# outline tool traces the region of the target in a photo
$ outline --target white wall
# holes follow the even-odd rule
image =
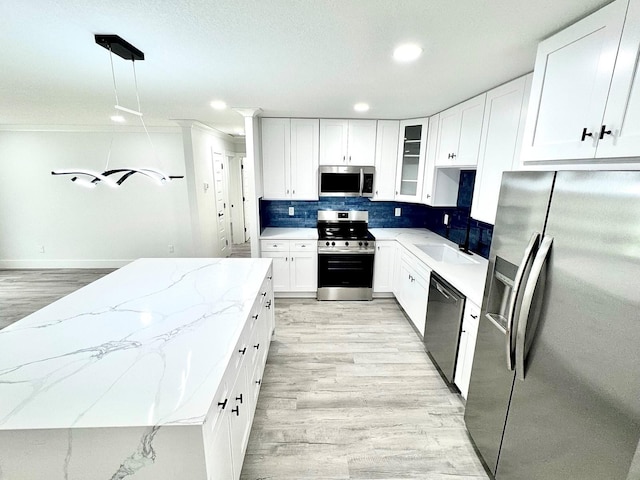
[[[70,177],[50,175],[51,170],[75,167],[103,170],[112,136],[112,132],[14,131],[0,131],[0,268],[66,267],[116,267],[140,257],[194,256],[186,180],[181,178],[163,186],[158,186],[146,178],[133,175],[116,190],[102,185],[94,189],[86,189],[72,183]],[[109,167],[148,166],[159,168],[172,175],[185,175],[185,163],[182,135],[177,127],[174,131],[151,134],[158,156],[156,161],[145,134],[140,132],[115,133]],[[168,245],[174,245],[174,254],[168,254]],[[40,246],[44,246],[45,253],[40,253]]]
[[[220,256],[220,248],[217,230],[217,212],[215,202],[215,183],[213,174],[212,153],[217,152],[222,154],[225,159],[228,153],[233,154],[237,147],[231,136],[216,131],[196,122],[189,122],[181,121],[185,141],[184,146],[185,166],[189,191],[189,201],[192,226],[192,234],[194,242],[194,251],[196,256],[213,257]],[[205,182],[209,188],[205,191]]]

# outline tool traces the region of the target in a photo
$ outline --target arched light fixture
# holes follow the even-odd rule
[[[97,44],[109,50],[115,97],[115,103],[114,107],[117,111],[133,115],[139,118],[147,136],[152,151],[157,160],[157,155],[143,117],[140,104],[135,66],[135,61],[144,60],[144,53],[117,35],[95,34],[95,40]],[[161,185],[165,184],[173,179],[184,178],[184,176],[168,175],[160,170],[153,168],[125,168],[109,169],[109,162],[111,154],[111,148],[113,141],[112,137],[104,172],[100,173],[86,169],[61,169],[52,171],[51,175],[72,175],[71,181],[79,185],[94,189],[100,182],[112,187],[118,187],[128,178],[136,173],[146,177]],[[134,110],[120,105],[113,63],[113,53],[124,59],[132,62],[136,96],[138,109]],[[123,117],[116,112],[116,116],[122,121]],[[117,180],[108,177],[120,175]]]

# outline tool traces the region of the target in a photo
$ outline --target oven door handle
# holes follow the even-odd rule
[[[364,182],[364,169],[362,168],[360,168],[360,180],[359,195],[361,198],[363,194]]]

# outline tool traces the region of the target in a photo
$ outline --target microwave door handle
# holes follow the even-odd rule
[[[359,195],[361,198],[363,194],[364,180],[364,173],[363,168],[360,168],[360,182]]]
[[[524,381],[525,377],[525,370],[524,366],[526,358],[525,348],[527,328],[530,317],[534,293],[540,282],[543,272],[543,268],[547,261],[553,241],[553,237],[545,235],[542,241],[531,268],[531,273],[525,287],[522,304],[519,315],[522,320],[518,322],[516,342],[516,374],[519,380]]]
[[[506,338],[506,358],[508,370],[514,370],[515,364],[513,342],[513,329],[516,312],[517,301],[522,285],[525,273],[529,264],[532,260],[540,237],[540,233],[534,232],[531,237],[529,242],[525,250],[523,258],[515,276],[507,313]]]

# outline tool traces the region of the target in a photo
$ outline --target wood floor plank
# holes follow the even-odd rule
[[[463,421],[464,406],[459,396],[450,390],[425,352],[423,345],[394,299],[376,300],[372,302],[318,302],[314,300],[276,299],[276,332],[269,355],[241,478],[245,480],[344,479],[381,479],[483,480],[488,478],[470,443]]]

